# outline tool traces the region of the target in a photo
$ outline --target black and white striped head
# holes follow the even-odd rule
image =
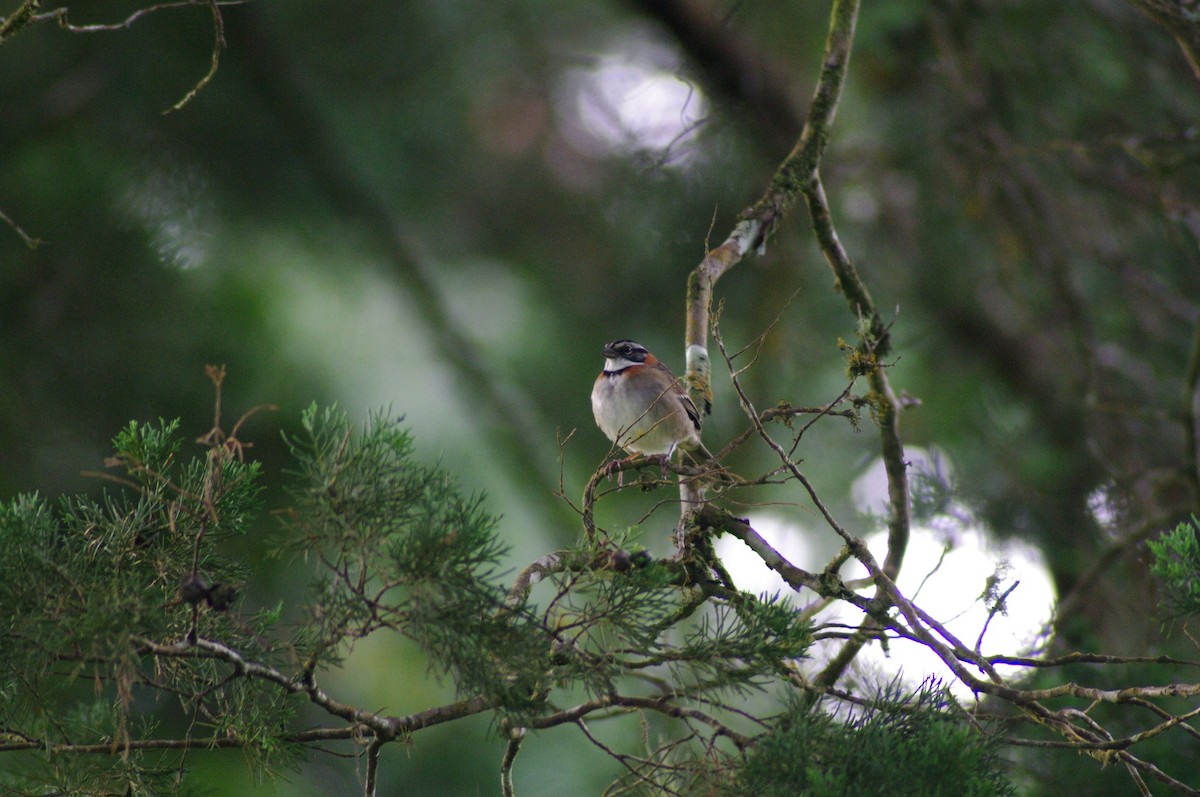
[[[606,344],[603,352],[606,359],[604,370],[611,373],[620,371],[630,367],[643,364],[654,359],[645,347],[634,341],[626,339],[619,339]]]

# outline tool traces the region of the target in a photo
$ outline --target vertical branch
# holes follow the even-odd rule
[[[513,728],[509,733],[509,740],[501,764],[501,777],[502,797],[515,797],[515,792],[512,780],[512,771],[514,762],[525,736],[525,728]]]
[[[383,739],[377,737],[371,743],[367,751],[366,771],[363,783],[363,791],[364,797],[376,797],[378,781],[378,764],[380,752],[384,743]]]
[[[705,414],[711,413],[712,397],[709,357],[707,347],[713,289],[718,279],[741,260],[748,252],[762,240],[763,223],[761,219],[743,218],[724,242],[706,254],[702,261],[690,275],[687,283],[685,344],[686,350],[686,367],[685,378],[690,392],[700,399],[697,404]]]
[[[707,341],[713,289],[718,279],[741,260],[751,249],[763,247],[783,214],[815,179],[844,84],[855,27],[859,0],[836,0],[831,11],[831,22],[819,79],[804,127],[795,146],[777,170],[767,191],[754,205],[742,212],[739,221],[725,241],[707,254],[690,276],[687,284],[686,379],[689,389],[702,400],[698,403],[706,412],[711,411],[711,387]]]
[[[865,344],[876,359],[888,352],[888,331],[865,285],[837,236],[819,172],[820,164],[847,74],[859,4],[858,0],[837,0],[833,6],[821,73],[804,129],[796,146],[777,172],[770,189],[744,216],[764,218],[774,222],[798,193],[806,199],[819,247],[834,274],[837,286],[855,315],[866,324]],[[909,491],[902,443],[899,436],[898,420],[900,405],[882,368],[878,363],[869,373],[871,405],[881,433],[881,451],[887,473],[890,509],[888,549],[883,571],[892,579],[898,574],[907,545],[910,528]]]
[[[694,480],[687,479],[680,476],[680,520],[675,529],[673,536],[673,542],[676,550],[675,559],[684,559],[687,546],[689,519],[692,514],[704,506],[704,488]]]
[[[836,111],[835,96],[821,90],[823,86],[836,84],[840,92],[848,63],[857,12],[857,0],[835,4],[822,75],[823,79],[814,98],[814,113],[821,112],[826,122],[825,129],[806,126],[807,146],[803,136],[791,164],[780,170],[790,185],[795,185],[806,200],[818,245],[833,273],[838,288],[862,326],[863,344],[874,363],[868,374],[872,410],[880,431],[881,453],[887,475],[890,512],[887,553],[882,568],[883,575],[892,582],[897,577],[906,551],[910,532],[909,490],[903,446],[899,434],[899,405],[879,358],[888,351],[888,331],[866,287],[837,235],[819,172],[819,160],[827,139],[827,126]],[[834,683],[872,637],[879,624],[874,618],[868,618],[816,677],[815,683],[826,686]],[[881,586],[876,596],[886,597]]]
[[[744,211],[727,240],[708,253],[689,277],[687,286],[686,365],[685,378],[690,392],[705,413],[711,412],[712,398],[710,367],[707,345],[713,289],[718,279],[754,248],[762,248],[784,212],[815,178],[844,84],[854,32],[859,0],[836,0],[831,11],[831,21],[820,76],[803,130],[794,148],[777,171],[767,192],[751,207]],[[684,485],[681,489],[682,511],[686,515],[703,496],[698,489]]]
[[[778,169],[766,193],[750,208],[742,213],[742,218],[760,218],[765,224],[763,240],[772,233],[776,222],[797,198],[807,190],[816,179],[846,78],[860,0],[835,0],[831,13],[830,29],[827,37],[820,75],[803,129],[795,146]]]
[[[818,243],[850,307],[867,326],[865,344],[875,362],[868,375],[872,411],[880,430],[881,452],[887,476],[890,513],[889,522],[888,550],[883,571],[893,580],[897,576],[906,550],[910,529],[909,490],[903,446],[899,433],[899,413],[901,406],[878,359],[888,351],[890,341],[887,328],[866,287],[837,236],[820,176],[814,173],[804,189]]]
[[[708,254],[690,276],[687,289],[687,384],[700,406],[710,412],[712,396],[707,341],[713,291],[716,281],[751,249],[763,247],[781,218],[800,196],[805,199],[819,247],[861,328],[863,353],[871,366],[865,371],[870,387],[870,404],[880,431],[881,453],[887,474],[890,511],[887,555],[881,569],[886,578],[894,581],[902,564],[910,533],[909,489],[899,426],[900,405],[880,361],[888,350],[888,330],[856,268],[839,240],[820,176],[819,169],[846,80],[858,14],[859,0],[834,0],[821,70],[801,135],[776,172],[765,194],[745,212],[727,240]],[[818,677],[821,682],[833,684],[873,634],[875,621],[869,619]],[[699,496],[685,485],[681,489],[685,513]]]
[[[735,225],[734,230],[722,244],[707,253],[700,264],[690,275],[687,283],[685,344],[686,354],[685,380],[689,392],[704,415],[712,412],[711,364],[707,348],[713,288],[720,276],[737,264],[762,238],[762,221],[755,219],[743,219]],[[688,515],[703,505],[704,489],[699,480],[680,479],[681,519],[676,531],[675,542],[678,556],[682,557],[684,548]]]

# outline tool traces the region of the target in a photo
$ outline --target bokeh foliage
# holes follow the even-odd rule
[[[568,493],[574,494],[606,451],[585,404],[602,341],[631,334],[678,366],[684,279],[712,230],[724,231],[792,144],[815,75],[828,9],[822,4],[688,3],[746,58],[731,63],[702,48],[656,4],[374,2],[297,2],[222,7],[226,45],[216,78],[182,110],[163,115],[209,68],[213,26],[205,4],[147,15],[126,30],[72,34],[49,22],[28,25],[0,49],[0,210],[43,245],[31,250],[12,229],[0,225],[0,494],[92,492],[70,511],[115,513],[93,477],[115,428],[180,416],[190,439],[207,431],[203,364],[228,363],[242,404],[279,403],[278,425],[297,436],[308,402],[337,400],[359,413],[390,403],[411,419],[429,459],[440,456],[470,489],[487,489],[506,519],[507,568],[578,538],[552,494],[558,472],[556,431],[576,430],[561,464]],[[1069,4],[894,1],[866,5],[824,175],[842,235],[881,307],[895,308],[893,382],[923,402],[904,417],[905,441],[946,450],[963,497],[986,516],[994,533],[1037,541],[1068,611],[1058,629],[1069,648],[1181,652],[1183,637],[1162,638],[1140,541],[1197,511],[1192,371],[1200,303],[1197,81],[1172,34],[1122,0]],[[845,379],[837,341],[855,335],[802,222],[784,227],[765,255],[721,282],[727,336],[744,342],[775,323],[762,348],[771,365],[745,375],[760,402],[819,403],[837,394]],[[705,104],[693,154],[578,145],[576,80],[611,57],[647,61],[688,81]],[[846,511],[845,488],[873,447],[868,435],[819,429],[805,441],[823,491]],[[249,422],[266,484],[277,485],[288,451],[261,414]],[[272,559],[244,586],[256,606],[270,607],[300,586]],[[716,411],[705,432],[711,447],[743,428],[728,386],[719,382]],[[137,3],[71,4],[73,23],[116,22]],[[263,514],[253,532],[227,542],[258,568],[270,523]],[[46,504],[24,498],[21,525],[35,535]],[[1030,767],[1054,791],[1053,765],[1038,757]],[[1093,576],[1090,565],[1114,547],[1124,554]]]

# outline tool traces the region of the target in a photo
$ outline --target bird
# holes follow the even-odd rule
[[[670,369],[639,343],[628,339],[620,339],[605,344],[603,351],[605,363],[593,386],[591,401],[596,424],[608,439],[628,452],[630,461],[640,455],[658,458],[665,463],[677,449],[683,450],[695,464],[703,464],[714,459],[700,441],[701,418],[696,406]]]

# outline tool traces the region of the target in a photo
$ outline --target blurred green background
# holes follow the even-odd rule
[[[573,502],[609,447],[592,422],[588,397],[604,341],[631,336],[681,371],[685,277],[760,192],[796,137],[817,72],[829,11],[827,3],[649,2],[256,2],[221,7],[226,42],[214,80],[180,110],[165,114],[208,70],[214,26],[207,6],[163,9],[118,32],[70,33],[47,21],[25,27],[0,50],[0,210],[42,245],[30,250],[11,226],[0,226],[0,495],[91,491],[112,435],[129,420],[179,417],[199,437],[213,422],[206,362],[228,365],[223,421],[268,402],[241,430],[277,480],[284,465],[280,438],[310,402],[336,402],[359,418],[381,407],[408,418],[424,457],[441,461],[501,514],[514,568],[576,539],[581,527],[557,487]],[[894,0],[864,4],[846,90],[823,171],[839,232],[879,305],[894,317],[891,382],[922,402],[902,418],[906,442],[944,451],[960,494],[997,535],[1038,543],[1061,595],[1111,541],[1196,510],[1196,470],[1185,448],[1186,380],[1200,309],[1199,83],[1172,37],[1125,1],[1062,3]],[[735,350],[766,330],[761,363],[744,377],[757,403],[824,404],[846,385],[840,338],[853,342],[855,325],[796,207],[762,257],[750,257],[719,283],[723,333]],[[410,748],[389,750],[382,769],[404,795],[494,794],[501,747],[485,718],[420,733]],[[1070,643],[1126,652],[1153,644],[1153,589],[1135,560],[1094,583],[1067,632]],[[358,648],[337,688],[350,701],[403,714],[449,698],[413,649],[375,640]],[[597,793],[616,765],[565,729],[526,745],[516,769],[520,794]],[[871,463],[877,435],[828,421],[807,436],[800,453],[829,505],[865,534],[873,522],[855,516],[849,486]],[[352,762],[319,756],[288,782],[262,787],[262,794],[329,794],[357,788]],[[194,755],[214,794],[250,794],[252,779],[233,752]],[[704,435],[714,450],[745,428],[722,365],[717,364],[716,407]],[[266,605],[303,587],[304,574],[266,560],[247,598]],[[73,24],[120,22],[139,3],[72,2]],[[631,525],[658,499],[634,494],[607,503],[602,523]],[[799,493],[746,496],[786,504],[776,510],[817,528]],[[747,473],[771,465],[767,451],[744,448],[729,463]],[[652,515],[647,544],[665,547],[673,510]],[[279,527],[269,517],[244,554],[256,562]],[[1038,773],[1048,792],[1062,774]]]

